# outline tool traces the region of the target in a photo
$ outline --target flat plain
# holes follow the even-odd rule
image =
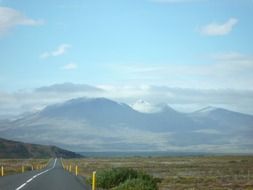
[[[236,190],[253,190],[253,156],[195,156],[193,157],[148,157],[112,158],[95,158],[73,159],[64,159],[63,162],[65,166],[72,165],[72,169],[76,164],[79,169],[79,175],[80,175],[88,179],[93,171],[103,170],[120,167],[132,168],[141,171],[143,171],[155,177],[160,179],[159,190],[167,190],[171,189],[176,190],[186,190],[184,189],[193,190]],[[76,172],[73,168],[72,173]]]
[[[4,169],[4,175],[8,175],[21,173],[24,172],[33,170],[37,170],[42,169],[46,167],[49,161],[49,159],[0,159],[0,167],[3,167]],[[1,171],[0,174],[1,176]]]

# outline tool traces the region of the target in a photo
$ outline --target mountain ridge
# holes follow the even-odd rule
[[[65,150],[55,146],[50,146],[35,144],[33,144],[21,142],[0,138],[0,158],[46,158],[53,157],[74,158],[79,158],[84,157],[79,154],[75,153],[71,151]]]
[[[50,105],[41,111],[14,121],[0,123],[0,135],[3,137],[18,140],[22,140],[44,144],[48,143],[69,149],[82,152],[89,151],[141,151],[145,150],[160,151],[169,151],[173,150],[184,151],[216,151],[221,152],[233,150],[234,152],[248,150],[243,144],[253,144],[250,134],[253,134],[253,116],[238,113],[234,116],[234,112],[227,110],[223,112],[216,110],[204,115],[196,112],[192,114],[178,112],[168,106],[160,112],[150,113],[143,113],[135,110],[126,104],[117,102],[104,98],[77,98],[58,104]],[[253,148],[249,150],[253,152]]]

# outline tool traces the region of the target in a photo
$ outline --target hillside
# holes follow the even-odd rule
[[[75,158],[82,157],[82,156],[73,152],[62,149],[55,146],[50,146],[34,144],[25,143],[14,141],[4,139],[0,138],[0,158],[41,158],[56,157],[71,158]]]

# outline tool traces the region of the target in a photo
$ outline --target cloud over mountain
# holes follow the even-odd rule
[[[253,90],[214,89],[177,88],[168,86],[140,85],[133,86],[125,85],[118,86],[108,85],[99,85],[95,86],[83,84],[63,83],[61,84],[56,84],[48,86],[45,86],[30,90],[26,90],[14,92],[0,92],[0,115],[13,114],[20,114],[23,112],[29,112],[39,110],[50,104],[62,102],[73,98],[84,97],[88,97],[92,98],[97,97],[104,97],[123,102],[131,106],[140,111],[147,112],[155,112],[161,109],[165,105],[170,105],[177,110],[184,112],[189,112],[208,106],[216,106],[240,112],[253,114],[252,106],[248,106],[253,104]],[[240,97],[240,101],[238,101],[238,97]]]
[[[99,88],[93,86],[82,84],[64,83],[60,84],[56,84],[48,86],[42,87],[35,89],[35,92],[48,92],[63,93],[67,93],[84,92],[102,92],[103,90]]]

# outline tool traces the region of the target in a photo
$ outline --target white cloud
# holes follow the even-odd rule
[[[52,52],[52,56],[58,56],[64,54],[67,50],[67,49],[71,47],[69,44],[63,44],[59,46],[56,50]]]
[[[253,114],[253,90],[242,90],[222,89],[178,88],[166,86],[127,86],[121,85],[117,86],[109,85],[91,86],[87,85],[63,83],[39,88],[32,91],[20,91],[12,93],[0,92],[0,115],[21,113],[27,111],[32,111],[40,109],[47,105],[64,101],[74,98],[83,97],[103,97],[126,103],[136,109],[136,101],[143,98],[146,102],[138,105],[138,111],[149,112],[159,111],[160,106],[168,105],[182,112],[189,112],[198,110],[207,106],[212,106],[219,107],[240,112]]]
[[[104,68],[107,73],[116,73],[118,78],[115,82],[107,82],[96,86],[103,91],[84,91],[84,85],[74,85],[74,91],[71,85],[65,85],[64,89],[58,85],[53,85],[50,92],[37,91],[29,93],[15,92],[17,93],[0,93],[0,115],[4,113],[9,113],[19,110],[19,112],[29,110],[60,101],[83,96],[90,97],[104,97],[108,98],[131,105],[138,110],[149,112],[156,108],[155,104],[165,103],[181,111],[193,111],[208,106],[212,106],[221,107],[235,111],[253,114],[253,55],[247,55],[237,52],[230,52],[211,55],[209,58],[212,64],[133,64],[111,64]],[[65,69],[74,69],[78,66],[74,63],[65,65]],[[150,103],[134,105],[138,99],[142,99]],[[61,93],[65,89],[71,89],[66,93]],[[125,81],[123,83],[118,81]]]
[[[249,62],[247,63],[252,64],[253,60],[253,56],[251,55],[245,55],[241,53],[237,52],[226,52],[224,53],[220,53],[212,55],[211,58],[217,61],[222,62],[228,62],[233,63],[231,62],[237,63],[241,63],[241,65],[244,61],[244,63]]]
[[[77,68],[78,67],[77,64],[73,63],[71,63],[64,65],[62,68],[62,69],[67,70],[73,70]]]
[[[26,17],[25,15],[18,11],[14,9],[6,7],[0,7],[0,34],[4,34],[10,30],[12,28],[19,25],[28,26],[34,26],[42,24],[44,22],[41,20],[36,20]]]
[[[50,53],[49,52],[45,52],[41,54],[40,57],[41,58],[46,58],[50,56]]]
[[[200,28],[200,32],[204,35],[211,36],[220,36],[229,34],[237,23],[238,23],[238,19],[234,18],[230,18],[229,20],[224,23],[211,23],[207,25]]]
[[[127,103],[135,109],[139,111],[146,112],[158,111],[166,105],[168,105],[180,111],[185,112],[191,112],[208,106],[212,106],[219,107],[240,112],[253,114],[253,108],[248,105],[253,105],[253,90],[243,90],[223,89],[183,88],[179,88],[167,86],[157,86],[151,85],[144,88],[141,86],[126,86],[122,85],[116,86],[108,86],[110,87],[102,86],[98,86],[104,90],[104,92],[98,95],[101,96]],[[145,99],[145,101],[150,103],[139,104],[135,105],[137,100],[141,99]]]
[[[215,55],[210,56],[206,61],[210,62],[212,63],[200,64],[175,64],[171,63],[153,64],[112,64],[108,65],[109,72],[113,73],[117,73],[118,81],[124,81],[124,83],[133,84],[147,84],[156,85],[156,84],[175,87],[186,88],[215,89],[249,89],[253,90],[252,84],[253,82],[253,56],[249,55],[246,55],[234,52],[235,53],[223,53]]]
[[[202,129],[194,131],[196,133],[210,134],[221,134],[221,132],[215,129]]]
[[[58,56],[65,54],[67,51],[71,46],[72,45],[66,44],[63,44],[59,45],[55,50],[48,52],[50,51],[47,51],[41,54],[40,57],[41,58],[45,59],[46,58],[53,56],[55,57]]]
[[[49,86],[45,86],[35,89],[35,92],[50,93],[69,93],[86,92],[102,92],[103,90],[99,88],[93,86],[82,84],[77,84],[69,83],[65,82],[67,83],[58,84],[54,84]]]

